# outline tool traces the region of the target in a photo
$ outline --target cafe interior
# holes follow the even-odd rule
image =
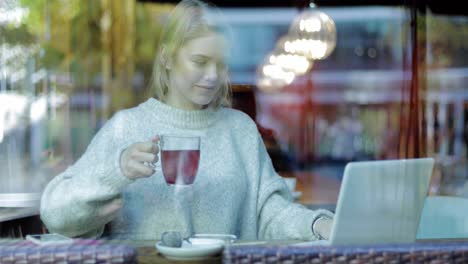
[[[349,163],[408,160],[429,158],[432,162],[427,188],[423,188],[410,243],[378,243],[320,246],[294,241],[241,241],[224,234],[221,245],[207,249],[190,244],[188,251],[165,252],[155,246],[156,241],[115,241],[102,238],[73,238],[70,243],[33,243],[29,236],[50,234],[40,217],[40,198],[47,184],[81,157],[98,131],[117,111],[137,106],[152,96],[149,86],[153,64],[164,22],[178,1],[136,0],[1,0],[0,5],[0,263],[67,263],[281,263],[468,263],[468,9],[455,0],[294,0],[246,1],[221,0],[211,1],[221,13],[230,50],[227,60],[232,98],[231,107],[247,114],[255,123],[277,174],[284,179],[294,202],[313,210],[322,208],[337,214],[338,204],[343,215],[347,212],[343,207],[345,175],[352,174]],[[384,195],[390,186],[377,174],[373,189]],[[366,210],[375,200],[360,201],[356,196],[354,207]],[[387,175],[396,168],[390,166],[380,173]],[[376,171],[363,173],[362,177],[372,176]],[[359,184],[369,187],[370,180]],[[415,172],[404,176],[409,180]]]

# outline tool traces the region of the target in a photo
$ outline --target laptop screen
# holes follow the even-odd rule
[[[433,158],[423,158],[421,159],[411,159],[355,162],[351,162],[346,165],[337,204],[335,217],[330,239],[331,244],[336,245],[363,244],[408,243],[415,241],[421,213],[428,190],[434,162]]]

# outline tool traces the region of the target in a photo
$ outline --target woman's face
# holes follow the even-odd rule
[[[182,47],[173,59],[169,65],[170,76],[169,79],[170,85],[167,98],[167,103],[172,106],[187,110],[201,109],[215,99],[222,83],[226,77],[225,57],[225,42],[221,35],[214,33],[191,40]]]

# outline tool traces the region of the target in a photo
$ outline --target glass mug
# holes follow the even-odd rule
[[[200,157],[200,137],[196,136],[186,136],[164,135],[160,135],[159,147],[160,151],[160,165],[164,177],[167,184],[186,185],[190,185],[194,183],[198,169]]]

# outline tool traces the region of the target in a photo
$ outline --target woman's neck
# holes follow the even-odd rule
[[[199,105],[192,102],[188,100],[182,99],[184,100],[180,100],[180,98],[174,98],[169,95],[168,96],[163,102],[168,105],[182,110],[191,111],[202,110],[207,108],[209,106],[207,105]]]
[[[151,98],[144,103],[143,103],[142,107],[152,114],[159,120],[158,122],[171,124],[172,125],[183,128],[204,128],[209,126],[215,122],[218,118],[221,113],[210,107],[206,109],[198,110],[186,110],[170,105],[167,103],[158,100],[154,98]]]

